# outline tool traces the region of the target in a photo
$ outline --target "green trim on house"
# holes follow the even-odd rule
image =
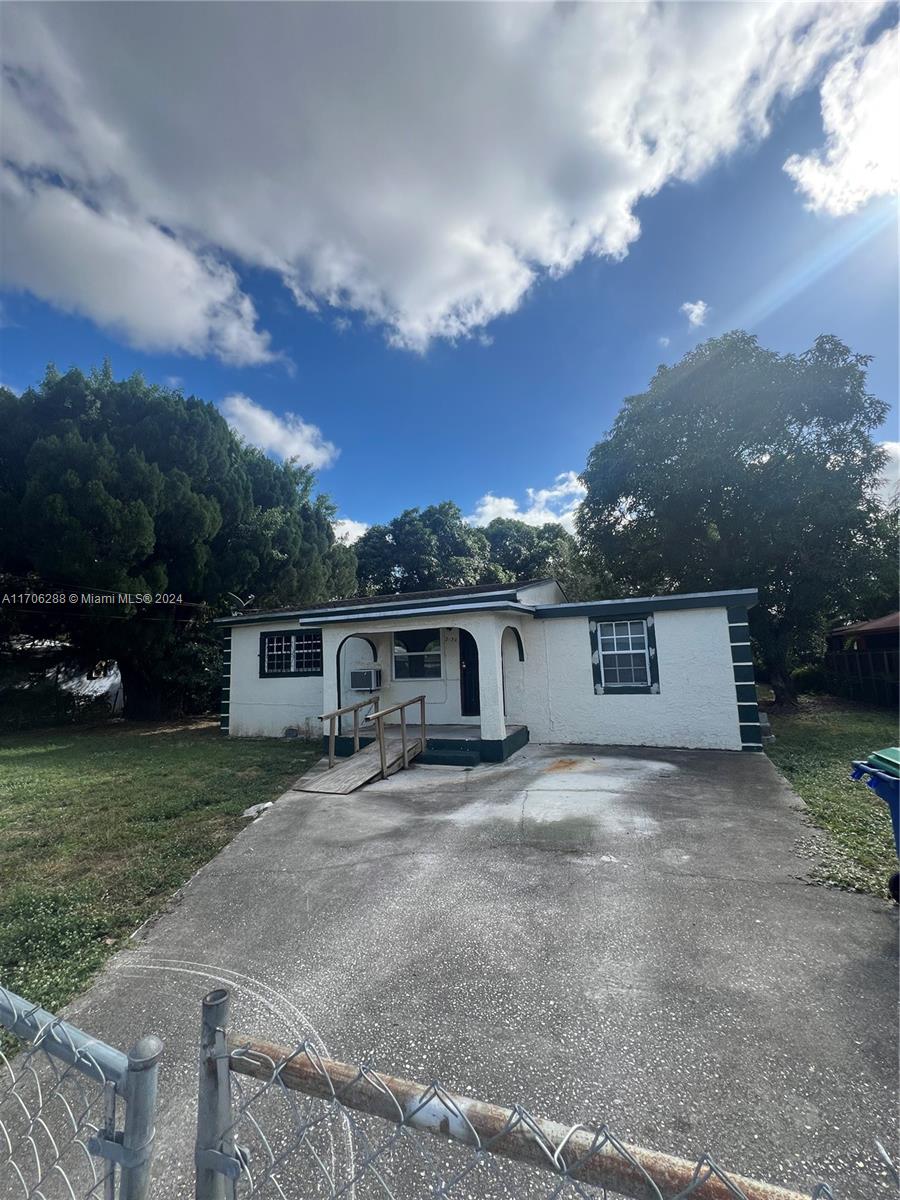
[[[750,631],[747,622],[736,624],[729,624],[729,639],[731,644],[750,643]]]
[[[597,627],[599,623],[609,620],[609,615],[605,611],[600,615],[590,614],[588,621],[594,695],[621,695],[658,694],[660,690],[654,613],[645,611],[628,615],[630,620],[645,620],[647,632],[647,644],[650,680],[648,684],[604,684]]]
[[[227,684],[223,682],[221,689],[220,701],[219,725],[221,733],[228,734],[230,722],[230,685],[231,671],[230,667],[231,629],[227,628],[223,630],[223,666],[227,667],[222,676],[223,680],[227,680]]]
[[[731,651],[732,663],[735,665],[752,665],[752,650],[749,641],[745,643],[731,643]]]
[[[534,607],[534,617],[539,618],[561,618],[588,615],[597,619],[608,620],[626,616],[636,617],[648,612],[702,608],[720,608],[742,603],[740,611],[744,613],[757,602],[757,589],[737,589],[730,591],[678,594],[661,596],[626,598],[619,600],[578,602],[552,605],[539,605]]]
[[[514,730],[503,739],[483,739],[476,737],[470,739],[454,738],[427,737],[425,752],[420,757],[423,762],[433,761],[431,756],[445,753],[456,754],[471,752],[482,762],[503,762],[529,742],[528,728],[523,726]],[[342,734],[335,737],[335,752],[338,757],[349,757],[353,752],[353,735]],[[374,736],[360,736],[360,748],[374,743]],[[328,754],[328,738],[325,734],[322,739],[323,754]]]
[[[734,674],[735,682],[743,684],[749,683],[755,685],[755,674],[752,662],[747,662],[734,665]]]

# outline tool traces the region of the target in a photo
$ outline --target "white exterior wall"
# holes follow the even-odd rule
[[[484,739],[502,739],[506,732],[503,717],[500,636],[506,624],[519,624],[501,615],[473,612],[402,617],[390,622],[373,620],[323,626],[323,647],[325,678],[323,711],[337,707],[336,655],[338,647],[348,635],[364,636],[375,642],[378,652],[378,663],[383,670],[382,703],[387,706],[424,694],[426,698],[426,721],[435,724],[469,724],[480,727]],[[392,637],[394,631],[440,628],[442,643],[442,674],[440,679],[393,680]],[[481,692],[481,717],[462,717],[460,709],[459,628],[469,630],[478,645]],[[349,675],[342,650],[341,705],[364,698],[364,693],[350,692]],[[410,710],[407,715],[414,721],[416,711]],[[346,642],[345,650],[356,643]]]
[[[611,745],[639,745],[741,750],[726,608],[662,610],[654,614],[660,690],[658,694],[594,694],[588,615],[526,621],[526,720],[532,742]]]
[[[288,729],[297,729],[301,737],[321,737],[321,722],[317,719],[323,711],[323,676],[298,676],[279,678],[259,678],[259,646],[261,633],[297,630],[298,626],[296,619],[270,624],[253,624],[232,626],[231,647],[230,708],[228,733],[235,736],[261,736],[282,737]]]
[[[741,746],[726,608],[661,610],[654,614],[660,689],[658,694],[594,694],[588,615],[541,619],[514,613],[455,613],[323,626],[323,677],[259,678],[259,633],[301,628],[297,620],[232,627],[229,732],[237,736],[283,736],[288,728],[314,738],[321,735],[320,713],[338,706],[336,665],[337,647],[353,633],[374,643],[383,674],[382,703],[386,706],[425,693],[428,723],[480,725],[483,739],[503,739],[509,725],[527,725],[531,742],[610,745],[646,745],[739,750]],[[393,681],[392,642],[394,629],[441,628],[442,678]],[[466,628],[478,643],[481,692],[481,717],[460,716],[459,628]],[[349,688],[349,670],[373,663],[367,643],[351,638],[343,646],[340,703],[346,705],[365,696]],[[519,662],[518,647],[510,627],[520,631],[526,662]]]

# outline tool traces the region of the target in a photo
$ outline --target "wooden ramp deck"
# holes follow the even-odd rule
[[[304,776],[293,785],[292,791],[337,794],[348,794],[381,775],[381,762],[377,740],[324,772]],[[385,745],[387,774],[393,774],[403,766],[403,752],[400,734],[392,735],[385,729]],[[409,736],[407,740],[409,761],[422,752],[423,744],[421,738]]]

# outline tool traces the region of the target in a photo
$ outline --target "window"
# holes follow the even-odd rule
[[[644,619],[598,623],[597,631],[599,636],[601,670],[604,687],[626,684],[638,684],[649,685],[650,679],[646,624]]]
[[[274,677],[294,675],[322,675],[322,639],[320,630],[302,630],[276,633],[264,633],[260,635],[260,677]]]
[[[441,678],[442,672],[440,630],[417,630],[394,634],[394,680],[409,679]]]

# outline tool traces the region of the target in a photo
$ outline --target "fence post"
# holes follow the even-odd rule
[[[231,1142],[231,1102],[226,1032],[229,1004],[229,992],[221,987],[210,992],[203,998],[202,1009],[196,1147],[195,1151],[196,1179],[195,1200],[227,1200],[235,1195],[235,1180],[240,1171]]]
[[[153,1035],[142,1037],[129,1052],[125,1094],[126,1103],[122,1143],[127,1155],[121,1169],[120,1200],[145,1200],[149,1194],[150,1171],[154,1137],[159,1063],[163,1050],[163,1043]],[[137,1160],[133,1165],[127,1165],[131,1157]]]

